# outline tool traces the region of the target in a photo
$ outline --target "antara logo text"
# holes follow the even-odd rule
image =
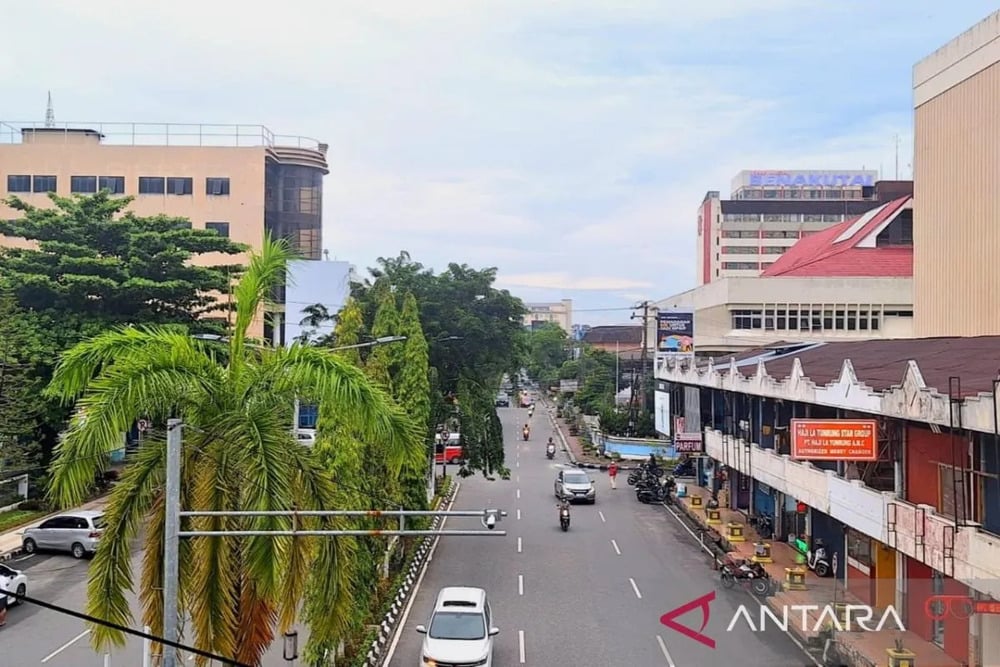
[[[744,604],[738,607],[729,621],[725,632],[731,632],[743,625],[753,632],[762,632],[772,628],[787,632],[795,627],[806,633],[817,633],[826,628],[851,632],[865,631],[876,632],[888,629],[906,632],[905,627],[900,616],[892,605],[879,612],[868,605],[843,605],[841,614],[834,605],[786,605],[774,610],[763,604],[756,607],[756,613]],[[717,648],[715,639],[703,633],[711,618],[711,604],[716,598],[715,592],[711,592],[662,615],[659,621],[665,626],[712,649]],[[698,629],[681,623],[676,619],[695,610],[701,611],[701,623]]]

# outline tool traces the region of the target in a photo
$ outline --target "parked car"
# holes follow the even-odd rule
[[[596,504],[596,491],[595,484],[584,471],[574,469],[560,470],[555,481],[554,490],[555,496],[559,499],[564,499],[570,502],[580,501],[592,504]]]
[[[296,433],[296,438],[300,443],[309,447],[315,446],[316,442],[316,429],[299,429]]]
[[[493,626],[492,612],[485,589],[470,587],[444,587],[438,593],[428,626],[418,625],[416,631],[424,635],[421,652],[421,666],[446,665],[471,665],[493,667],[494,638],[500,630]]]
[[[20,571],[9,567],[5,565],[0,564],[0,589],[9,593],[14,592],[21,596],[26,595],[28,581],[26,576]],[[16,605],[22,604],[22,600],[11,595],[7,595],[7,606],[10,607]]]
[[[509,408],[511,404],[511,400],[509,395],[505,393],[501,393],[496,396],[495,405],[497,407],[507,407]]]
[[[104,513],[100,511],[76,511],[49,518],[37,526],[25,529],[22,538],[22,545],[25,552],[32,554],[42,550],[70,552],[75,558],[83,558],[94,553],[97,549],[102,532],[105,527]]]

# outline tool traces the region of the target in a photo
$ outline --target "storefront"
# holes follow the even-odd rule
[[[781,510],[779,525],[775,535],[781,535],[790,545],[795,545],[797,540],[806,541],[810,532],[809,519],[809,508],[791,496],[785,495]]]
[[[848,590],[867,604],[880,608],[895,604],[896,566],[896,552],[889,547],[857,530],[848,528],[845,535],[847,559],[846,582]]]
[[[767,516],[773,521],[775,520],[776,502],[776,497],[777,492],[771,487],[757,480],[754,480],[754,513]]]

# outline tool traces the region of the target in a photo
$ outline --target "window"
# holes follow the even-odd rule
[[[170,177],[166,179],[167,193],[173,195],[193,195],[193,178],[187,177]]]
[[[823,215],[817,214],[804,214],[803,219],[806,222],[823,222]]]
[[[139,177],[138,182],[138,194],[165,194],[165,177]]]
[[[761,254],[776,254],[780,255],[787,251],[790,246],[766,246],[761,249]]]
[[[755,246],[722,246],[722,254],[733,254],[754,255],[758,254],[758,248]]]
[[[25,193],[31,191],[31,175],[7,175],[7,191],[13,193]]]
[[[756,310],[734,310],[731,315],[732,323],[732,328],[736,330],[741,330],[762,329],[762,311]]]
[[[98,180],[98,186],[99,190],[107,190],[111,194],[125,194],[125,178],[122,176],[101,176]]]
[[[800,233],[796,230],[768,230],[763,232],[764,238],[786,238],[797,239]]]
[[[849,528],[847,531],[847,555],[849,564],[869,575],[873,563],[872,554],[872,542],[871,538],[858,531]]]
[[[230,224],[227,222],[206,222],[205,226],[206,230],[213,231],[223,237],[228,238],[230,234]]]
[[[96,193],[98,190],[98,180],[96,176],[71,176],[71,193],[88,194]]]
[[[725,238],[758,238],[758,231],[736,230],[723,230],[722,235]]]
[[[722,268],[728,270],[759,270],[759,262],[724,262]]]
[[[212,196],[226,196],[230,194],[230,179],[227,177],[210,177],[206,179],[206,194]]]
[[[47,175],[43,176],[35,175],[33,178],[33,185],[32,192],[39,193],[56,192],[57,188],[57,177],[53,175]]]

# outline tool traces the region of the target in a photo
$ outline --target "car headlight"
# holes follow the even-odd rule
[[[425,667],[436,667],[436,661],[426,656],[423,656],[423,665],[425,665]]]

